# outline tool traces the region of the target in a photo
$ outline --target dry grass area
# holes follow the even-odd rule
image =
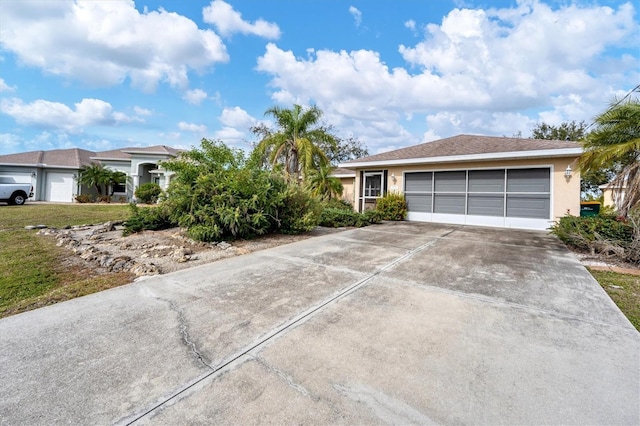
[[[132,274],[123,273],[101,276],[88,269],[73,264],[67,260],[70,255],[67,251],[56,246],[55,240],[37,236],[36,231],[24,229],[29,225],[45,225],[52,227],[104,222],[108,220],[122,220],[127,218],[129,210],[127,205],[64,205],[29,203],[23,206],[10,206],[0,205],[0,317],[3,317],[131,282]]]

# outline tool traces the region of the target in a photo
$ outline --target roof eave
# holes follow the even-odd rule
[[[174,157],[177,155],[167,152],[154,152],[140,151],[126,150],[121,151],[128,154],[147,155],[170,156]]]
[[[580,156],[583,152],[582,148],[565,148],[561,149],[521,151],[490,153],[432,157],[391,160],[366,161],[347,163],[342,163],[338,165],[339,167],[350,168],[358,168],[382,166],[394,166],[461,162],[481,161],[504,160],[563,157],[567,157]]]
[[[94,157],[90,157],[91,160],[108,161],[130,162],[131,162],[131,159],[129,158],[119,158],[105,157],[101,157],[98,156]]]
[[[30,167],[48,169],[64,169],[79,170],[82,166],[68,166],[48,164],[38,163],[39,164],[16,163],[0,163],[0,166],[17,167]]]

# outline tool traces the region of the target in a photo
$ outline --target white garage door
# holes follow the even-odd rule
[[[405,174],[405,196],[408,206],[408,220],[532,229],[547,229],[551,221],[551,174],[549,168],[530,168],[528,169],[509,169],[414,172]]]
[[[48,201],[63,202],[72,202],[73,200],[74,186],[73,173],[61,173],[49,172],[46,177],[46,195],[45,199]]]

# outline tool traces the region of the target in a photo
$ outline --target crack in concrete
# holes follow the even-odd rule
[[[264,358],[253,355],[249,356],[259,364],[286,382],[287,385],[304,396],[312,399],[316,401],[320,401],[320,398],[314,396],[303,386],[295,382],[292,377],[276,367],[268,363]]]
[[[203,354],[200,353],[195,342],[191,338],[186,317],[183,309],[182,309],[173,301],[155,297],[157,299],[167,303],[172,311],[178,313],[178,329],[183,343],[198,360],[203,365],[212,370],[215,370],[206,359]]]

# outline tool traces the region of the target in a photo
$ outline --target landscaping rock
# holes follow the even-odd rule
[[[57,246],[65,248],[70,254],[69,261],[85,265],[97,274],[117,272],[126,272],[139,276],[161,274],[257,250],[299,240],[305,236],[267,236],[258,240],[237,242],[233,245],[227,242],[211,243],[197,242],[186,236],[182,230],[176,228],[163,231],[146,231],[124,237],[118,227],[121,222],[115,221],[93,226],[87,225],[68,227],[64,229],[47,228],[39,230],[36,234],[55,238]]]

